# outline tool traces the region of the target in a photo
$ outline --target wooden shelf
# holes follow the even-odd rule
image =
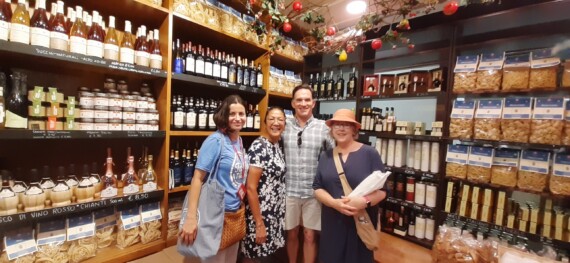
[[[171,136],[185,136],[190,137],[194,136],[197,137],[204,136],[208,136],[214,132],[215,131],[170,131],[169,134]],[[260,136],[262,132],[240,132],[240,136]]]
[[[564,152],[568,150],[569,146],[563,145],[553,145],[543,144],[523,143],[516,142],[498,141],[484,140],[470,139],[460,139],[448,138],[446,141],[451,144],[458,142],[460,144],[472,146],[483,146],[499,148],[505,148],[522,150],[531,149],[545,150],[557,152]]]
[[[385,200],[389,203],[400,205],[408,208],[412,208],[418,211],[423,211],[421,212],[433,214],[435,209],[436,208],[429,207],[424,205],[420,205],[410,201],[407,201],[399,199],[393,197],[389,197]]]
[[[380,230],[383,232],[391,235],[408,241],[426,248],[431,249],[433,245],[434,241],[432,241],[425,239],[419,239],[414,236],[408,236],[410,235],[402,236],[401,236],[392,232],[387,231],[383,228]]]
[[[164,131],[56,131],[34,130],[7,130],[0,130],[0,140],[22,139],[27,140],[31,139],[35,140],[48,139],[122,139],[143,138],[148,139],[153,138],[158,139],[165,138],[166,132]]]
[[[185,74],[172,74],[172,80],[177,82],[185,86],[188,84],[193,84],[191,88],[195,88],[197,84],[198,85],[203,87],[217,89],[221,91],[232,92],[239,92],[252,94],[260,96],[265,96],[266,92],[262,89],[241,85],[232,84],[230,83],[213,79]],[[180,87],[183,88],[189,88],[191,87]]]
[[[173,193],[184,192],[189,190],[190,186],[191,185],[187,185],[185,186],[181,186],[173,188],[169,190],[169,194]]]
[[[438,142],[442,142],[446,141],[441,137],[439,136],[421,135],[405,135],[397,134],[389,132],[385,132],[365,131],[360,131],[359,133],[363,135],[374,136],[380,138],[392,139],[407,140],[423,141]]]
[[[299,60],[281,53],[281,52],[277,51],[271,56],[270,60],[271,66],[273,66],[282,69],[293,71],[297,73],[301,71],[302,71],[304,62],[303,59]]]
[[[115,246],[114,245],[103,249],[97,250],[96,256],[83,262],[88,263],[105,263],[126,262],[140,258],[163,250],[166,244],[164,240],[159,239],[159,240],[154,241],[147,244],[142,244],[140,243],[124,249],[121,249]]]
[[[426,92],[424,93],[412,93],[398,94],[388,95],[368,96],[362,96],[361,99],[363,101],[385,100],[401,98],[420,98],[433,97],[437,97],[444,94],[443,92]]]
[[[407,46],[403,46],[399,47],[394,50],[389,47],[384,50],[375,53],[375,58],[363,60],[363,65],[370,64],[374,64],[381,61],[385,62],[385,60],[410,56],[415,56],[426,53],[435,52],[440,52],[449,49],[450,43],[449,39],[439,41],[430,43],[418,44],[412,49],[408,48]],[[371,48],[369,41],[359,44],[367,48]]]
[[[274,98],[287,99],[292,99],[292,95],[290,94],[280,93],[282,92],[269,91],[269,94],[270,98]]]
[[[166,248],[177,245],[177,240],[179,239],[175,238],[171,238],[167,240],[166,243]]]
[[[133,76],[138,78],[149,79],[161,78],[166,79],[166,71],[130,64],[122,63],[105,59],[88,56],[54,49],[11,42],[0,40],[0,53],[5,61],[34,61],[33,66],[43,68],[63,68],[74,71],[97,72],[107,74],[116,74]]]

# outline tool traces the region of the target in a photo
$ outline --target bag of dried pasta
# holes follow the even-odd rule
[[[120,211],[119,222],[117,226],[117,247],[123,249],[131,246],[136,244],[140,242],[140,225],[141,221],[139,205],[133,207],[127,208]]]
[[[160,239],[162,234],[161,229],[162,224],[161,223],[162,216],[161,214],[160,205],[159,202],[143,204],[140,207],[140,213],[142,222],[140,228],[140,237],[141,243],[146,244],[156,240]]]
[[[106,248],[112,245],[116,240],[116,233],[115,229],[117,224],[117,218],[116,214],[115,207],[109,207],[104,209],[98,210],[94,212],[96,227],[96,235],[97,245],[98,249]]]
[[[38,233],[37,236],[37,244],[38,250],[35,254],[35,262],[40,263],[63,262],[69,262],[68,250],[71,243],[66,242],[66,222],[63,220],[54,220],[38,223],[36,228]]]
[[[530,52],[522,53],[507,54],[505,57],[505,61],[503,69],[502,86],[502,91],[521,91],[528,90],[529,83],[530,69]]]
[[[527,143],[530,135],[533,98],[522,98],[516,97],[514,98],[505,98],[505,101],[502,114],[501,125],[501,138],[503,141]]]
[[[499,91],[501,86],[502,72],[504,58],[503,54],[490,53],[481,54],[481,61],[478,66],[477,72],[477,76],[476,85],[473,91],[480,92]]]
[[[69,262],[73,263],[77,263],[96,256],[97,248],[97,241],[95,237],[95,224],[93,214],[89,212],[89,214],[70,217],[67,220],[67,239],[70,243],[67,253],[69,258]]]
[[[562,137],[562,144],[565,145],[570,145],[570,103],[566,103],[565,109],[565,113],[564,126]]]
[[[475,88],[476,84],[477,76],[476,72],[479,61],[479,55],[473,56],[458,56],[454,70],[454,78],[453,93],[463,93],[472,92]]]
[[[529,89],[554,90],[557,88],[558,83],[557,78],[558,70],[560,62],[560,58],[552,56],[551,48],[537,50],[532,52],[531,61],[531,66],[529,82]]]
[[[570,154],[565,154],[557,153],[554,158],[553,170],[552,174],[550,178],[550,190],[553,194],[564,195],[570,195]]]
[[[564,126],[565,102],[564,98],[559,97],[557,98],[536,98],[533,113],[533,118],[531,124],[531,131],[529,139],[529,143],[546,144],[551,144],[556,145],[561,144],[562,134]]]
[[[475,100],[456,99],[453,104],[453,109],[452,109],[449,129],[450,138],[471,139],[473,136],[473,119],[475,111]]]
[[[541,192],[545,190],[548,184],[550,159],[550,152],[533,150],[523,150],[521,158],[519,168],[517,185],[519,189]]]
[[[491,168],[493,160],[494,152],[494,148],[484,147],[480,147],[472,146],[470,150],[467,171],[467,178],[469,181],[481,183],[488,183],[491,178]]]
[[[479,100],[477,105],[477,109],[475,114],[474,131],[474,138],[482,140],[495,140],[497,141],[501,139],[501,117],[503,106],[503,99],[487,99],[483,100]]]
[[[467,175],[467,165],[469,153],[469,146],[461,145],[448,145],[446,159],[446,176],[456,178],[465,179]]]
[[[491,183],[493,184],[510,187],[515,187],[517,184],[517,176],[519,164],[520,152],[519,150],[507,149],[495,149],[495,155],[493,159],[493,165],[491,169]]]
[[[9,231],[4,233],[3,244],[5,246],[0,256],[0,263],[33,263],[35,260],[35,254],[37,250],[36,242],[34,237],[35,233],[34,229],[31,227],[26,227]]]
[[[181,217],[183,200],[175,200],[169,199],[168,219],[167,234],[167,239],[176,238],[177,238],[179,230],[179,225]]]

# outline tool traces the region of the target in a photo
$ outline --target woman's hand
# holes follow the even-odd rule
[[[260,245],[266,242],[267,238],[266,228],[264,224],[258,224],[260,225],[256,225],[256,238],[255,240],[256,244]]]
[[[179,237],[182,241],[183,244],[188,245],[192,245],[194,242],[196,238],[197,234],[197,218],[187,218],[184,223],[179,233]]]
[[[346,198],[349,199],[348,205],[349,205],[359,210],[365,209],[367,206],[367,204],[364,198],[362,197],[355,197],[351,198]]]
[[[334,199],[332,207],[339,212],[343,214],[348,216],[352,216],[355,215],[358,210],[353,206],[349,204],[350,200],[349,198],[343,198],[345,197],[338,199]]]

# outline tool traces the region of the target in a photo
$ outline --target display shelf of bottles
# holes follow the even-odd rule
[[[401,167],[385,166],[386,171],[389,171],[394,173],[398,173],[410,175],[419,176],[423,178],[433,180],[438,178],[438,174],[436,174],[429,172],[425,172],[411,168],[407,167]]]
[[[199,84],[210,87],[215,88],[222,89],[226,89],[232,91],[239,91],[256,94],[263,96],[266,94],[265,90],[253,87],[242,85],[233,84],[223,81],[191,75],[185,74],[173,74],[171,79],[178,81],[188,83]]]
[[[450,144],[459,144],[473,146],[485,146],[499,148],[505,148],[522,150],[531,149],[545,150],[557,152],[565,152],[569,150],[569,146],[562,145],[539,144],[502,141],[481,140],[475,139],[466,139],[448,138],[446,141]]]
[[[165,137],[166,133],[165,131],[59,131],[37,130],[0,130],[0,140],[15,139],[111,139],[134,138],[155,138],[159,139]]]
[[[163,250],[165,246],[165,241],[161,239],[145,244],[140,243],[124,249],[121,249],[115,246],[112,246],[98,250],[96,256],[83,262],[84,263],[99,263],[126,262],[140,258],[144,256],[159,252]]]
[[[274,98],[291,99],[292,97],[292,95],[290,94],[286,94],[281,92],[269,91],[269,96]]]
[[[403,236],[396,234],[383,228],[381,228],[382,233],[383,232],[391,235],[405,240],[413,243],[419,245],[428,249],[431,249],[433,245],[434,242],[426,239],[421,239],[414,237],[416,236],[411,236],[407,235]]]
[[[440,96],[443,92],[424,92],[422,93],[410,93],[396,94],[388,95],[368,96],[363,96],[362,95],[361,100],[365,101],[374,100],[383,100],[399,98],[417,98],[432,97],[436,97]]]
[[[144,192],[130,195],[124,195],[120,192],[118,197],[109,198],[88,202],[70,204],[70,205],[58,207],[53,207],[31,212],[25,212],[9,215],[0,216],[0,229],[4,229],[13,225],[25,223],[30,223],[31,220],[42,220],[54,217],[66,216],[67,215],[90,211],[103,208],[135,202],[138,203],[153,200],[161,200],[164,194],[164,190],[160,189],[154,191],[143,193]]]
[[[175,193],[184,192],[188,191],[190,189],[190,185],[184,185],[186,186],[181,186],[170,189],[169,190],[169,194]]]
[[[407,139],[411,140],[420,141],[441,142],[445,140],[441,137],[440,136],[420,135],[407,135],[397,134],[389,132],[364,131],[360,131],[359,133],[364,135],[373,136],[381,138],[392,139],[407,140]]]
[[[150,3],[150,1],[138,0],[116,0],[110,5],[104,1],[93,1],[71,0],[67,0],[65,1],[68,6],[74,6],[79,5],[89,10],[101,10],[107,15],[112,15],[116,17],[126,19],[138,24],[144,24],[159,27],[167,17],[169,13],[169,9]]]
[[[78,65],[83,66],[85,70],[92,71],[98,69],[104,73],[111,73],[116,74],[120,72],[135,74],[139,77],[144,76],[155,78],[166,78],[167,74],[165,70],[154,69],[147,67],[104,59],[60,50],[11,42],[0,40],[0,53],[4,57],[8,58],[12,55],[16,54],[26,57],[25,61],[29,61],[31,59],[37,59],[33,61],[43,61],[37,58],[46,58],[56,62],[63,62],[56,65],[76,70]]]
[[[386,201],[390,203],[396,204],[402,206],[420,211],[424,213],[430,213],[430,214],[434,212],[435,208],[429,207],[424,205],[420,205],[410,201],[407,201],[392,197],[387,197]]]

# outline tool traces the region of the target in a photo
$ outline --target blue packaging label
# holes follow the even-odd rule
[[[483,167],[490,168],[492,164],[493,160],[494,150],[493,148],[485,147],[480,147],[472,146],[470,151],[468,164],[470,165]]]
[[[565,106],[565,102],[564,98],[535,98],[535,105],[533,113],[533,119],[563,120],[564,116]]]
[[[456,65],[454,71],[455,73],[468,72],[475,72],[477,68],[479,60],[479,56],[477,55],[474,55],[470,56],[458,56],[457,58]]]
[[[503,109],[502,118],[505,119],[530,119],[532,112],[532,98],[520,98],[505,98],[505,105]]]
[[[550,152],[531,150],[524,150],[522,154],[520,162],[520,170],[524,171],[541,173],[544,174],[548,174],[549,172]]]
[[[37,228],[38,233],[37,236],[37,245],[44,245],[54,243],[62,242],[66,241],[66,224],[65,220],[53,220],[51,221],[47,221],[38,223]]]
[[[141,219],[143,223],[154,221],[162,219],[160,207],[160,203],[158,202],[154,202],[156,203],[152,203],[142,204],[140,207],[141,212],[140,210]]]
[[[120,217],[123,225],[123,229],[126,230],[137,227],[140,225],[141,218],[140,215],[140,210],[138,206],[133,206],[135,207],[125,209],[120,211]]]
[[[97,210],[94,213],[95,220],[96,226],[96,230],[99,230],[108,227],[113,226],[117,224],[117,218],[116,214],[115,207],[108,207],[108,208]]]
[[[95,225],[94,221],[93,214],[87,214],[89,215],[72,216],[67,219],[67,241],[71,241],[88,237],[95,236]]]
[[[549,48],[545,48],[547,49],[542,49],[533,51],[532,54],[531,67],[534,68],[542,68],[555,66],[559,64],[560,64],[560,58],[552,56],[552,50]]]
[[[519,166],[520,152],[519,150],[507,149],[496,149],[495,152],[493,160],[493,165],[495,165],[517,167]]]
[[[502,69],[504,61],[504,54],[502,53],[496,54],[498,53],[485,53],[481,55],[481,60],[478,67],[478,70],[498,70]]]
[[[476,112],[476,118],[488,118],[497,119],[501,118],[502,111],[503,107],[503,99],[483,99],[478,101],[478,106]]]
[[[570,177],[570,154],[566,154],[558,153],[555,156],[554,160],[553,169],[553,174],[559,176]]]
[[[37,246],[36,242],[34,238],[34,230],[31,228],[22,228],[5,233],[4,242],[4,247],[9,260],[13,260],[20,257],[33,253],[37,251]]]
[[[519,53],[517,54],[510,54],[505,56],[504,68],[525,67],[530,67],[530,53]]]
[[[472,119],[474,115],[475,107],[475,102],[474,100],[470,100],[456,99],[453,104],[453,108],[451,114],[451,118],[453,118]]]
[[[469,153],[469,146],[461,145],[448,145],[447,153],[446,158],[446,162],[456,163],[463,164],[467,164]]]

